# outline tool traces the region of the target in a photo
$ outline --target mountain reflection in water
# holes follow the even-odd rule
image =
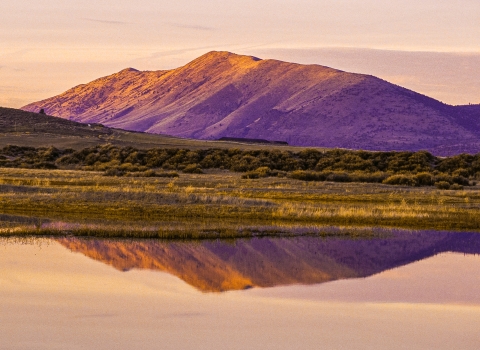
[[[295,238],[264,238],[230,241],[172,242],[149,240],[130,241],[95,239],[65,238],[56,240],[70,250],[110,265],[119,270],[144,269],[163,271],[176,276],[203,292],[218,292],[256,287],[269,287],[296,284],[315,284],[342,279],[366,277],[397,267],[427,258],[443,252],[455,252],[467,254],[480,254],[480,234],[475,233],[441,232],[396,232],[384,238],[355,239],[303,237]]]

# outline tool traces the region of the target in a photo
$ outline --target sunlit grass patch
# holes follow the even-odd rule
[[[150,178],[106,177],[98,173],[76,171],[8,169],[0,169],[0,213],[48,218],[59,221],[78,222],[85,220],[102,220],[134,223],[134,227],[122,226],[125,232],[134,232],[138,235],[147,237],[150,233],[142,233],[141,226],[147,227],[153,222],[169,222],[230,221],[243,222],[255,225],[266,221],[278,225],[322,225],[372,227],[395,227],[413,229],[433,229],[480,230],[480,192],[476,186],[459,191],[445,191],[422,187],[418,188],[371,184],[319,182],[306,182],[285,178],[242,179],[238,173],[213,172],[207,175],[182,174],[177,178]],[[85,234],[90,235],[101,228],[83,227]],[[221,229],[227,232],[228,225],[221,224]],[[0,228],[7,229],[2,223],[0,219]],[[231,232],[238,230],[236,225]],[[131,233],[118,233],[123,236]]]

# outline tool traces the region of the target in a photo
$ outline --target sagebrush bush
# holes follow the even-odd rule
[[[323,173],[321,172],[307,171],[301,170],[297,170],[290,173],[289,173],[288,177],[299,180],[308,181],[326,181],[327,176]]]
[[[423,172],[414,176],[414,179],[416,183],[416,185],[421,186],[433,186],[435,181],[435,179],[433,175],[429,173],[425,172]]]
[[[448,189],[453,190],[463,190],[464,188],[464,186],[460,185],[455,183],[455,184],[450,185],[450,188]]]
[[[413,186],[417,185],[417,181],[412,176],[402,175],[394,175],[387,178],[382,182],[385,184],[394,185],[409,186]]]
[[[118,168],[110,168],[106,170],[104,174],[106,176],[114,176],[118,177],[123,176],[125,175],[125,171],[122,170]]]
[[[185,173],[190,174],[203,174],[203,170],[199,167],[199,165],[195,163],[196,164],[190,164],[184,167],[182,171]]]
[[[242,175],[242,178],[247,179],[254,179],[270,177],[274,177],[279,175],[279,171],[272,171],[270,168],[266,167],[259,167],[253,171],[249,171]]]
[[[157,173],[156,175],[157,177],[170,178],[174,178],[179,177],[179,174],[175,172],[160,172],[162,173]]]
[[[438,189],[441,189],[446,190],[450,189],[450,185],[451,186],[449,182],[445,181],[439,181],[434,184]]]

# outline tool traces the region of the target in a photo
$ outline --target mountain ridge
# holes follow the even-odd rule
[[[79,85],[57,96],[25,106],[23,110],[36,111],[42,108],[50,114],[80,122],[99,123],[116,128],[208,140],[224,137],[257,138],[287,141],[290,145],[379,150],[426,150],[443,155],[464,152],[480,152],[480,106],[451,106],[372,76],[350,73],[318,65],[304,65],[273,60],[267,60],[220,51],[208,53],[177,69],[153,71],[141,71],[129,68],[86,84]]]

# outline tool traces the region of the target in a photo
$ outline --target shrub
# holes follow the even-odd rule
[[[133,172],[144,171],[147,169],[141,169],[137,166],[130,163],[124,163],[120,165],[120,169],[121,169],[127,172]]]
[[[414,176],[414,178],[418,186],[433,186],[435,182],[435,180],[433,176],[429,173],[423,172]]]
[[[359,172],[355,172],[348,175],[350,176],[352,182],[376,183],[382,183],[388,176],[388,174],[380,172],[371,173]]]
[[[440,181],[433,184],[439,189],[446,190],[450,189],[450,183],[445,181]]]
[[[139,173],[143,175],[141,176],[148,177],[156,177],[157,175],[155,171],[150,169],[151,170],[147,170]]]
[[[118,168],[110,168],[105,171],[104,176],[113,176],[120,177],[125,175],[125,172],[122,170]]]
[[[417,184],[416,180],[413,177],[405,175],[394,175],[389,177],[382,182],[385,184],[393,185],[410,186],[416,186]]]
[[[271,176],[279,177],[283,178],[287,176],[287,172],[286,171],[276,170],[272,170],[271,172]]]
[[[458,184],[455,184],[451,185],[449,189],[452,190],[463,190],[464,188],[464,186]]]
[[[175,172],[164,172],[160,173],[157,173],[156,175],[157,177],[172,178],[179,177],[179,174]]]
[[[451,176],[448,175],[443,173],[440,173],[435,175],[435,182],[446,182],[450,184],[453,184],[453,180]]]
[[[283,171],[275,170],[271,170],[270,168],[266,167],[260,167],[253,171],[248,172],[243,175],[242,176],[243,179],[254,179],[270,177],[285,177],[287,173]]]
[[[469,177],[470,173],[467,169],[461,168],[456,170],[451,174],[455,176]]]
[[[176,169],[175,166],[174,166],[170,164],[165,164],[161,167],[165,170],[172,170]]]
[[[268,167],[260,167],[255,170],[259,175],[261,177],[266,177],[270,176],[271,172],[271,169]]]
[[[254,171],[249,171],[242,175],[242,179],[256,179],[260,178],[260,176],[258,172]]]
[[[255,170],[251,171],[250,171],[241,176],[243,177],[241,178],[248,179],[255,179],[268,177],[272,175],[270,168],[266,167],[260,167]]]
[[[199,164],[188,164],[183,170],[184,173],[195,174],[203,174],[203,173],[202,169],[197,165]]]
[[[466,178],[462,176],[455,176],[452,178],[452,182],[455,184],[461,185],[464,186],[468,186],[469,184],[469,180]]]
[[[351,182],[352,180],[348,173],[331,173],[327,176],[326,177],[326,181],[337,182]]]
[[[110,169],[116,169],[120,166],[120,162],[117,160],[113,160],[105,163],[97,162],[94,165],[94,169],[100,171],[106,171]]]

